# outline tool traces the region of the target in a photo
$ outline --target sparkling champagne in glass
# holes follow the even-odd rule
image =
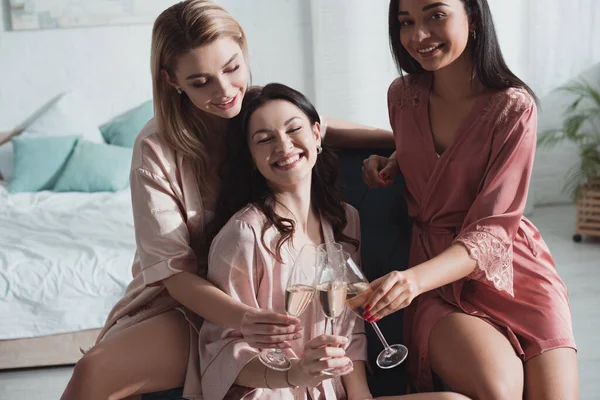
[[[346,297],[346,303],[353,312],[361,318],[363,318],[364,312],[364,306],[371,296],[373,292],[366,278],[358,266],[348,253],[344,253],[343,257],[346,270],[345,275],[348,283],[348,287]],[[383,369],[389,369],[397,366],[405,360],[408,354],[408,349],[403,345],[399,344],[389,345],[376,323],[372,322],[371,324],[373,328],[385,349],[378,355],[376,362],[379,367]]]
[[[323,311],[326,317],[325,334],[327,333],[327,322],[331,322],[331,335],[336,335],[335,325],[335,321],[344,313],[345,307],[347,288],[344,272],[344,265],[340,263],[340,248],[335,246],[338,243],[328,243],[319,246],[323,249],[326,249],[326,261],[321,270],[317,286],[317,295]],[[341,368],[335,368],[323,371],[324,374],[331,375],[341,375],[345,372],[350,371],[353,364],[351,360],[347,365]]]
[[[288,315],[296,317],[300,317],[304,312],[313,299],[315,291],[315,284],[317,277],[317,273],[325,261],[325,252],[312,245],[304,245],[294,262],[294,264],[288,278],[285,295],[285,308]],[[291,369],[291,360],[279,349],[264,350],[260,353],[259,360],[266,366],[272,369],[280,371],[285,371]]]

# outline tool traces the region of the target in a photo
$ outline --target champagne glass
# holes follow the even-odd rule
[[[344,271],[344,265],[340,263],[339,255],[337,250],[327,252],[327,261],[321,270],[317,286],[317,295],[323,311],[326,317],[325,328],[324,334],[327,334],[327,322],[331,323],[331,334],[335,335],[335,320],[341,316],[345,309],[345,304],[347,288]],[[324,374],[331,375],[343,374],[343,371],[350,371],[352,364],[351,360],[347,365],[341,368],[334,368],[322,371]],[[335,249],[335,246],[330,246],[329,250]]]
[[[339,243],[333,241],[329,241],[318,245],[318,248],[324,251],[326,255],[326,260],[324,261],[328,264],[338,264],[343,263],[344,251],[343,246]]]
[[[343,253],[344,264],[346,269],[345,274],[348,283],[348,287],[346,297],[346,303],[353,312],[360,317],[363,318],[365,304],[369,299],[373,292],[368,281],[360,269],[348,253]],[[383,369],[389,369],[397,366],[405,360],[408,354],[408,349],[403,345],[399,344],[389,345],[378,326],[375,322],[370,322],[373,328],[385,349],[378,355],[376,362],[379,367]]]
[[[296,317],[300,317],[311,302],[314,296],[317,276],[318,272],[325,261],[325,252],[312,245],[304,245],[295,260],[289,275],[285,295],[285,308],[288,315]],[[291,360],[279,349],[271,349],[260,352],[259,360],[266,366],[272,369],[280,371],[285,371],[291,369]]]

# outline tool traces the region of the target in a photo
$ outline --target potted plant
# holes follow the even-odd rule
[[[565,111],[564,118],[561,128],[545,130],[539,134],[538,143],[541,147],[552,147],[564,141],[572,142],[577,146],[579,154],[579,164],[575,166],[568,172],[563,190],[568,193],[577,206],[577,219],[576,232],[572,239],[577,242],[581,241],[583,235],[600,236],[600,92],[582,78],[557,89],[559,91],[575,97]]]

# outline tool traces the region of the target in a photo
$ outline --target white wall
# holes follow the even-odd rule
[[[99,124],[121,111],[151,98],[151,89],[149,77],[149,41],[151,26],[145,25],[131,26],[97,27],[66,29],[23,31],[10,31],[7,26],[0,30],[0,130],[10,130],[17,127],[51,99],[66,90],[76,90],[85,101]],[[8,6],[3,0],[2,11],[6,16]]]
[[[347,119],[360,123],[390,129],[387,105],[387,90],[390,84],[398,75],[390,51],[387,26],[388,2],[384,0],[371,1],[357,0],[311,0],[313,50],[316,92],[316,100],[320,113],[331,117]]]
[[[8,25],[8,0],[0,0],[4,18],[0,23],[0,131],[8,131],[17,128],[41,107],[63,91],[74,90],[81,94],[92,114],[99,124],[151,97],[150,66],[150,47],[151,25],[86,27],[71,29],[20,31],[11,31]],[[223,0],[219,2],[240,21],[248,36],[253,77],[253,83],[260,84],[275,81],[286,83],[312,96],[313,88],[311,58],[306,55],[310,53],[311,42],[306,42],[305,32],[310,29],[310,14],[303,0],[267,0],[253,1]]]
[[[387,34],[387,0],[218,0],[244,25],[249,41],[251,66],[255,85],[278,81],[301,90],[314,101],[322,114],[388,128],[385,92],[390,81],[396,76],[389,50]],[[18,127],[42,106],[64,90],[75,90],[81,94],[99,124],[151,97],[149,54],[151,25],[90,27],[86,28],[26,31],[11,31],[6,27],[8,0],[0,0],[4,17],[0,24],[0,131],[8,131]],[[585,70],[600,62],[600,48],[595,39],[600,37],[600,1],[594,0],[489,0],[505,57],[510,67],[536,90],[542,99],[540,114],[540,128],[551,126],[559,121],[561,102],[549,95],[550,91]],[[567,167],[578,162],[575,149],[567,145],[554,150],[538,150],[530,199],[538,204],[569,201],[560,190]]]

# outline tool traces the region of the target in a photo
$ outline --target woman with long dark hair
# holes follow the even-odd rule
[[[251,88],[246,95],[239,115],[233,119],[227,138],[230,157],[223,161],[222,188],[219,197],[212,232],[219,231],[212,242],[209,254],[208,279],[230,296],[248,306],[285,313],[286,284],[294,263],[304,245],[313,246],[337,240],[358,263],[360,230],[357,210],[342,202],[336,188],[337,164],[335,155],[321,143],[320,117],[304,95],[284,85],[270,84],[262,88]],[[291,369],[284,371],[270,369],[261,363],[258,351],[250,346],[239,331],[206,321],[201,330],[200,341],[203,395],[208,399],[303,399],[335,399],[366,400],[372,398],[365,377],[366,344],[363,321],[350,312],[343,313],[336,322],[335,335],[322,335],[325,325],[325,316],[313,299],[301,317],[304,337],[290,341],[291,348],[286,350],[292,361]],[[449,392],[408,396],[413,399],[460,400],[466,397]],[[308,276],[315,273],[315,264],[298,265]],[[323,372],[326,368],[336,368],[345,376],[332,377]],[[353,362],[353,369],[342,371],[350,358]]]
[[[409,267],[407,271],[395,271],[371,283],[375,293],[368,303],[367,320],[375,320],[405,307],[404,338],[409,348],[408,370],[414,389],[421,391],[432,390],[436,376],[453,390],[478,399],[540,399],[574,399],[578,397],[578,377],[575,344],[566,287],[558,275],[551,254],[535,226],[523,216],[534,157],[536,140],[536,98],[531,89],[510,71],[502,56],[487,0],[391,0],[389,10],[389,33],[392,51],[401,76],[391,84],[388,94],[389,115],[396,142],[396,152],[390,159],[372,156],[364,162],[363,175],[370,186],[386,186],[398,171],[404,175],[409,214],[414,219]]]

